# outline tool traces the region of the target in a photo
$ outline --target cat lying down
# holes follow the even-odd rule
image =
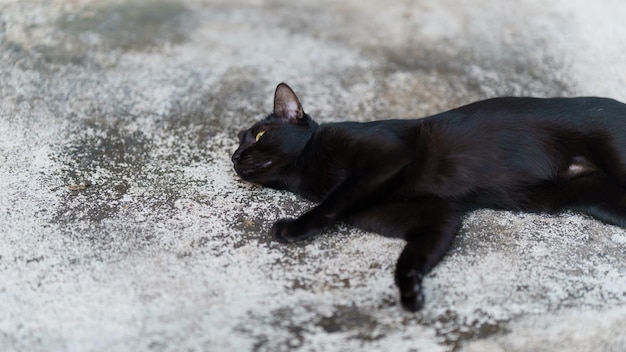
[[[626,227],[626,105],[612,99],[592,97],[542,99],[521,97],[504,97],[481,101],[421,119],[317,124],[305,113],[297,96],[287,85],[281,84],[276,88],[273,113],[239,134],[240,145],[231,158],[236,172],[244,180],[272,188],[291,191],[319,204],[295,219],[281,219],[272,226],[271,233],[278,241],[291,242],[309,239],[339,221],[386,236],[402,238],[407,242],[397,262],[395,277],[403,306],[411,312],[423,307],[422,279],[445,254],[459,229],[463,215],[469,211],[481,208],[550,213],[572,210],[587,214],[606,223]]]

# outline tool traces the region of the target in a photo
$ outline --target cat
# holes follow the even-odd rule
[[[275,90],[273,113],[239,134],[239,146],[232,156],[235,171],[245,181],[298,194],[319,204],[295,219],[281,219],[272,226],[271,235],[280,242],[293,242],[309,239],[339,221],[385,236],[405,239],[406,244],[397,261],[395,279],[403,307],[410,311],[419,311],[424,305],[422,279],[443,257],[460,228],[463,217],[467,212],[481,208],[554,214],[566,210],[581,212],[609,224],[626,227],[626,105],[613,99],[594,97],[559,98],[501,97],[480,101],[445,112],[419,119],[401,119],[367,122],[342,122],[319,124],[305,113],[297,96],[289,86],[281,82]]]

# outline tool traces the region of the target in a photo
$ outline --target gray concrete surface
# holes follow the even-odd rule
[[[277,245],[266,236],[273,220],[299,213],[312,205],[292,195],[244,184],[234,174],[229,158],[237,143],[236,132],[269,113],[274,85],[285,80],[298,92],[307,111],[319,121],[369,120],[393,117],[418,117],[483,98],[501,95],[569,96],[600,95],[626,101],[626,1],[582,1],[421,0],[417,1],[195,1],[1,0],[0,11],[0,351],[625,351],[626,343],[626,231],[572,213],[557,217],[481,211],[469,215],[452,251],[425,281],[427,303],[424,311],[414,315],[400,310],[391,272],[403,243],[338,225],[314,241],[300,245]]]

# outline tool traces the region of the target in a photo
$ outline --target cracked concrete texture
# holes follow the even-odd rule
[[[80,350],[345,351],[358,349],[389,351],[623,351],[626,347],[626,232],[573,213],[554,217],[483,210],[469,215],[451,252],[426,280],[426,309],[414,315],[400,310],[391,272],[403,243],[338,225],[310,243],[295,245],[274,244],[266,234],[273,220],[298,214],[312,205],[296,196],[243,183],[234,174],[229,158],[237,143],[235,134],[269,112],[275,84],[285,80],[297,91],[308,113],[321,122],[423,116],[475,100],[500,95],[602,95],[626,101],[626,5],[618,0],[542,2],[527,0],[512,4],[496,1],[401,1],[390,4],[371,1],[147,1],[5,1],[0,1],[0,307],[0,351]]]

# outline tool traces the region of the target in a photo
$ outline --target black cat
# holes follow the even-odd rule
[[[276,88],[273,113],[239,134],[240,145],[232,157],[236,172],[246,181],[299,194],[319,204],[296,219],[283,219],[273,225],[271,232],[278,241],[291,242],[310,238],[339,220],[385,236],[404,238],[407,243],[397,262],[395,277],[403,306],[411,312],[423,307],[422,279],[444,255],[458,231],[465,212],[480,208],[553,213],[570,210],[582,212],[610,224],[626,227],[626,105],[615,100],[594,97],[542,99],[538,98],[508,97],[485,100],[421,119],[317,124],[304,111],[295,93],[284,83]]]

